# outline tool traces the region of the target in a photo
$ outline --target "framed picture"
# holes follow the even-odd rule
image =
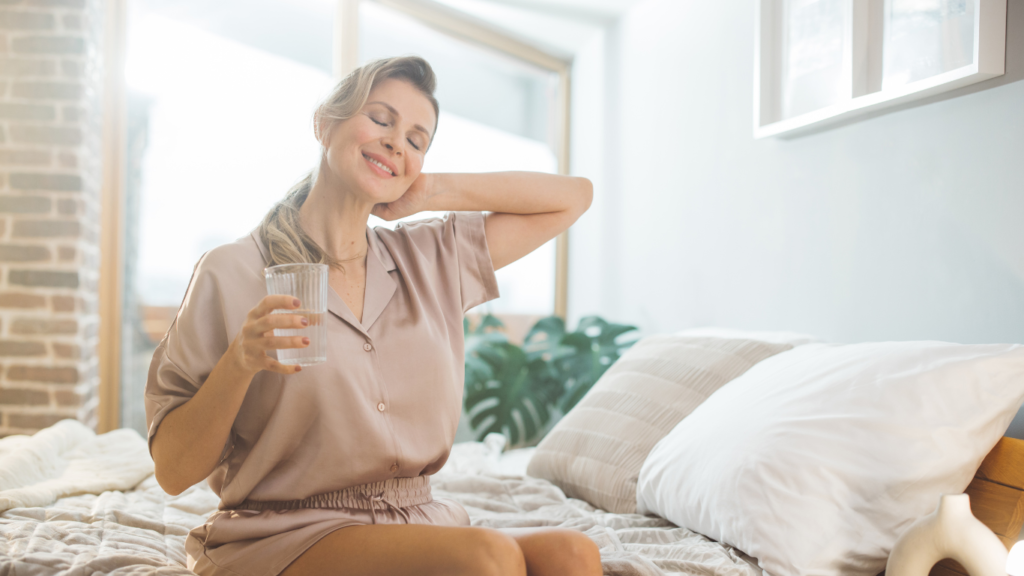
[[[1006,0],[758,0],[759,11],[756,20],[754,134],[756,138],[798,134],[871,111],[978,82],[1004,73]]]

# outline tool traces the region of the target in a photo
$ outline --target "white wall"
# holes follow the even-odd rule
[[[596,312],[611,320],[637,324],[647,334],[703,325],[802,331],[836,341],[938,339],[965,343],[1024,341],[1024,0],[1009,0],[1006,76],[804,137],[754,141],[752,132],[754,1],[649,0],[631,11],[576,60],[577,71],[600,67],[592,59],[603,59],[603,73],[584,74],[590,84],[582,95],[576,85],[574,125],[574,172],[595,180],[595,205],[571,230],[570,311],[573,319]]]

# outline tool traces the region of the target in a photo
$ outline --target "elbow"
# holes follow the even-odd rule
[[[577,211],[577,217],[587,211],[592,204],[593,196],[593,185],[591,181],[584,177],[578,177],[577,179],[579,192],[578,193],[579,197]]]
[[[183,485],[178,479],[168,477],[166,470],[161,474],[162,468],[158,466],[155,469],[155,473],[156,479],[163,491],[172,496],[176,496],[185,491],[188,487]]]

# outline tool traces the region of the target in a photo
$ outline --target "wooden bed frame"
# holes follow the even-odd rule
[[[983,461],[974,478],[965,491],[969,495],[972,513],[998,536],[1008,549],[1016,542],[1024,521],[1024,440],[1003,437]],[[948,558],[938,563],[930,572],[930,576],[965,576],[968,572],[958,563]]]

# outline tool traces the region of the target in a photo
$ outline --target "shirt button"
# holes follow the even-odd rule
[[[369,343],[365,343],[363,346],[364,350],[368,352],[372,350],[373,346]]]
[[[396,464],[391,465],[390,470],[391,472],[395,472],[397,471],[399,467],[396,462]]]
[[[383,412],[385,409],[385,405],[383,402],[379,402],[377,406],[378,411]]]

